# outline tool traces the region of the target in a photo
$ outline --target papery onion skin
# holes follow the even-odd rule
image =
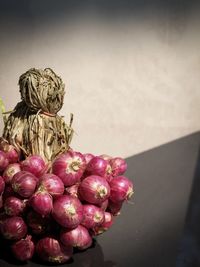
[[[16,259],[20,260],[21,261],[26,261],[30,260],[33,256],[35,247],[30,235],[29,235],[24,239],[22,239],[16,242],[11,246],[12,252]]]
[[[93,235],[98,235],[103,233],[109,229],[113,224],[113,217],[111,213],[107,212],[105,212],[105,219],[103,223],[99,226],[94,227],[92,230]]]
[[[53,211],[52,214],[57,223],[64,227],[72,229],[72,228],[76,228],[81,222],[83,218],[83,207],[81,203],[78,198],[68,195],[64,195],[59,197],[54,201],[53,207]]]
[[[70,186],[75,184],[80,181],[80,179],[84,172],[86,167],[86,164],[84,156],[81,153],[73,151],[69,151],[67,152],[62,154],[57,157],[54,161],[52,165],[52,172],[59,177],[60,177],[63,182],[65,186]]]
[[[50,219],[47,217],[43,217],[38,213],[34,211],[31,210],[27,215],[26,222],[27,220],[27,224],[31,230],[33,234],[37,235],[46,233],[50,228]]]
[[[113,158],[109,160],[110,166],[111,164],[112,172],[113,176],[117,176],[122,175],[126,172],[127,168],[127,164],[125,160],[119,157],[115,157],[117,158]]]
[[[22,200],[13,196],[12,196],[5,199],[4,206],[5,213],[10,216],[17,216],[23,213],[24,210],[26,206],[26,203]]]
[[[133,193],[133,184],[127,177],[123,176],[118,176],[111,180],[110,185],[110,200],[113,202],[120,202],[125,200],[129,200],[131,197]]]
[[[80,183],[78,183],[69,187],[66,187],[65,189],[65,193],[66,195],[70,195],[78,198],[79,197],[78,190]]]
[[[24,221],[21,217],[15,216],[7,218],[3,221],[1,228],[1,232],[3,236],[5,239],[14,240],[18,240],[23,238],[27,233],[27,227]]]
[[[0,196],[4,191],[5,187],[5,183],[3,178],[0,176]]]
[[[32,196],[35,191],[37,186],[38,180],[33,174],[25,171],[23,171],[16,173],[13,177],[11,183],[13,190],[21,196],[25,198],[28,198]]]
[[[47,191],[50,194],[54,197],[56,197],[62,195],[63,195],[64,191],[64,185],[61,179],[57,176],[53,174],[44,174],[40,179],[40,183]]]
[[[23,171],[26,171],[31,173],[37,177],[39,177],[43,175],[47,170],[48,167],[42,157],[38,155],[30,155],[30,156],[25,159],[25,160],[21,162],[21,167]]]
[[[42,191],[43,192],[37,191],[30,199],[29,203],[32,208],[38,213],[43,216],[46,216],[50,214],[53,208],[53,199],[51,195],[48,192]]]
[[[87,166],[86,171],[88,173],[91,175],[105,176],[108,163],[108,162],[100,157],[96,156],[95,157],[91,159]]]
[[[10,184],[14,175],[22,170],[21,169],[21,168],[19,163],[11,163],[13,164],[9,164],[5,170],[4,169],[3,177],[6,184]]]
[[[88,229],[91,228],[93,228],[102,224],[104,220],[104,211],[100,208],[94,205],[90,204],[87,204],[83,205],[83,219],[81,223],[84,226]]]
[[[9,161],[7,157],[6,153],[0,150],[0,171],[4,171],[5,170],[9,163]]]
[[[86,162],[86,166],[91,160],[92,159],[95,157],[93,154],[89,153],[85,153],[84,156]]]
[[[65,245],[67,245],[67,244],[77,248],[80,250],[84,250],[88,248],[92,245],[92,239],[88,231],[84,226],[80,225],[76,228],[71,230],[67,229],[62,229],[60,236],[60,238],[61,242]]]
[[[96,204],[98,205],[105,201],[109,196],[110,194],[110,188],[108,183],[106,180],[106,179],[96,175],[92,175],[87,177],[81,182],[81,183],[79,187],[79,192],[82,199],[92,204]]]
[[[120,215],[120,211],[124,202],[125,201],[116,202],[112,202],[110,199],[108,205],[107,210],[114,216],[116,216]]]
[[[73,248],[70,246],[69,245],[65,246],[60,242],[56,239],[51,237],[45,237],[42,239],[40,239],[36,245],[36,251],[40,259],[41,259],[46,262],[57,263],[64,263],[68,261],[71,257],[73,252]]]

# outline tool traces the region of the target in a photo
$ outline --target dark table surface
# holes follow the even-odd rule
[[[98,237],[95,246],[83,252],[75,254],[72,261],[64,266],[77,267],[151,267],[171,267],[175,266],[182,267],[199,267],[200,257],[199,241],[200,229],[200,164],[199,147],[200,143],[200,134],[199,132],[140,154],[127,159],[129,168],[126,175],[133,180],[135,187],[135,193],[130,204],[125,204],[120,216],[116,218],[115,223],[109,231]],[[0,266],[4,267],[18,266],[31,267],[48,266],[31,261],[24,264],[18,263],[9,255],[5,256],[1,247],[0,250]]]

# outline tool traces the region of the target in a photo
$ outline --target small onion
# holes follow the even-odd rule
[[[24,210],[26,206],[26,202],[20,199],[13,196],[12,196],[5,199],[4,206],[5,213],[10,216],[17,216],[21,214]]]
[[[107,210],[108,209],[112,215],[116,216],[120,215],[120,211],[122,207],[124,201],[118,202],[112,202],[110,199],[109,201]]]
[[[75,228],[80,224],[83,218],[83,207],[81,203],[78,198],[68,195],[64,195],[62,196],[61,196],[55,200],[53,206],[53,210],[52,214],[57,223],[64,227],[71,228],[69,229]]]
[[[86,172],[90,174],[91,175],[105,176],[108,163],[108,162],[100,157],[96,156],[97,157],[92,158],[88,164],[86,170]]]
[[[110,163],[112,170],[113,177],[114,176],[118,176],[124,174],[127,169],[127,164],[124,159],[123,159],[119,157],[115,157],[117,158],[110,159],[109,163]]]
[[[78,194],[78,190],[80,183],[78,183],[69,187],[66,187],[65,192],[65,194],[73,196],[78,198],[79,197]]]
[[[13,177],[11,183],[13,190],[21,196],[25,198],[29,198],[35,191],[37,184],[38,180],[34,175],[30,173],[25,171],[23,171],[16,173]]]
[[[94,155],[90,153],[86,153],[85,155],[84,153],[85,162],[86,160],[86,165],[88,165],[88,164],[91,160],[92,159],[95,157]]]
[[[75,184],[80,181],[80,179],[86,167],[86,164],[84,156],[81,153],[73,151],[69,151],[66,153],[64,153],[57,157],[53,163],[52,168],[52,172],[61,178],[65,186],[70,186]]]
[[[112,226],[113,222],[113,217],[111,213],[107,212],[105,212],[105,219],[103,223],[99,226],[94,227],[92,230],[92,232],[94,235],[98,235],[104,233],[106,231]]]
[[[25,261],[29,260],[33,257],[34,251],[34,244],[31,239],[32,238],[29,234],[25,239],[22,239],[16,242],[11,246],[12,252],[16,259],[20,260],[21,261]]]
[[[89,228],[93,228],[102,224],[104,220],[104,211],[100,208],[94,205],[90,204],[87,204],[83,205],[83,219],[81,223],[84,226],[89,229]]]
[[[15,217],[10,217],[5,219],[1,227],[1,232],[4,238],[11,240],[18,240],[22,238],[26,235],[27,231],[27,227],[24,221],[21,217],[13,216]]]
[[[50,226],[50,219],[47,217],[42,217],[41,215],[34,211],[30,211],[27,216],[27,224],[30,228],[33,234],[39,235],[37,234],[42,234],[48,231]]]
[[[41,239],[40,239],[36,245],[36,251],[40,259],[41,259],[46,262],[57,263],[64,263],[68,261],[71,257],[73,252],[73,248],[70,246],[69,245],[65,246],[55,239],[50,237],[45,237]]]
[[[5,184],[4,180],[0,175],[0,195],[2,195],[2,193],[3,193],[5,188]]]
[[[28,157],[23,161],[21,163],[21,167],[23,171],[25,171],[29,172],[33,174],[37,177],[39,177],[45,173],[47,171],[48,165],[45,164],[45,162],[41,156],[37,155],[32,155]]]
[[[7,142],[8,141],[2,138],[0,138],[0,150],[1,150],[6,153],[7,157],[9,161],[9,163],[15,163],[19,161],[19,154],[15,148],[15,147],[11,145]]]
[[[92,204],[100,204],[106,200],[109,197],[110,193],[110,188],[108,182],[103,178],[99,176],[93,175],[86,177],[81,183],[79,187],[79,192],[82,198],[86,201]]]
[[[89,248],[92,244],[92,239],[88,231],[84,226],[80,225],[76,228],[71,230],[66,229],[62,229],[60,236],[60,238],[61,242],[65,245],[69,245],[77,248],[81,250],[83,250]]]
[[[110,195],[110,200],[113,202],[120,202],[125,200],[129,200],[131,197],[133,193],[133,185],[132,183],[127,177],[123,176],[118,176],[111,180],[110,185],[110,190],[111,188]]]
[[[0,152],[0,171],[4,171],[8,165],[9,163],[9,161],[5,152],[1,151]]]
[[[3,177],[6,184],[10,184],[12,179],[15,174],[21,171],[21,168],[19,163],[11,163],[13,164],[9,164],[5,170],[3,174]]]
[[[43,216],[46,216],[50,214],[52,210],[53,206],[53,201],[52,197],[48,192],[42,191],[38,191],[30,198],[30,202],[29,202],[32,208],[38,213]]]
[[[46,190],[46,191],[54,197],[61,195],[63,195],[64,191],[64,185],[61,179],[57,176],[53,174],[44,174],[40,179],[40,183]]]

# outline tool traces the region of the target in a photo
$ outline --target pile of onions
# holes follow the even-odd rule
[[[3,238],[7,240],[13,254],[15,258],[21,261],[28,261],[35,255],[43,261],[58,264],[67,262],[72,257],[73,249],[84,250],[92,246],[93,238],[105,232],[113,225],[114,219],[120,212],[124,202],[128,202],[133,193],[133,184],[124,174],[127,168],[125,160],[119,157],[113,158],[107,155],[103,155],[97,156],[90,153],[82,154],[71,149],[56,157],[53,162],[46,163],[39,155],[31,155],[22,161],[19,160],[20,156],[13,146],[11,146],[6,142],[0,140],[0,233]]]

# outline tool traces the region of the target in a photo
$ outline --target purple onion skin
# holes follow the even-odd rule
[[[68,195],[63,195],[54,201],[52,214],[57,223],[64,227],[68,228],[70,229],[75,228],[82,222],[83,216],[83,207],[81,203],[78,198]]]
[[[133,185],[132,183],[127,177],[123,176],[118,176],[111,180],[110,185],[110,200],[113,202],[121,202],[125,200],[129,200],[131,197],[133,193]]]
[[[4,171],[5,170],[9,163],[9,161],[7,157],[6,153],[0,150],[0,171]]]
[[[66,195],[70,195],[78,198],[79,197],[78,192],[78,190],[80,183],[78,183],[69,187],[66,187],[65,189],[65,193]]]
[[[3,174],[3,177],[6,184],[10,184],[12,179],[15,174],[21,171],[21,168],[19,163],[11,163],[13,164],[9,164],[5,170]]]
[[[112,175],[115,176],[123,175],[126,172],[127,168],[127,164],[124,159],[123,159],[119,157],[115,157],[117,158],[110,159],[109,162],[111,166],[112,170]]]
[[[10,216],[17,216],[23,213],[24,210],[26,206],[25,202],[22,200],[13,196],[12,196],[5,199],[4,206],[5,213]]]
[[[40,259],[46,262],[55,263],[64,263],[68,261],[71,257],[73,252],[73,250],[72,246],[66,245],[68,246],[65,246],[62,244],[56,239],[50,237],[46,237],[44,238],[39,240],[37,244],[36,245],[36,251]]]
[[[94,155],[90,153],[86,153],[85,155],[84,153],[85,162],[86,160],[86,165],[88,165],[88,164],[91,160],[92,159],[95,157]]]
[[[25,171],[23,171],[16,173],[13,177],[11,183],[13,190],[17,193],[22,197],[27,198],[31,197],[35,191],[37,186],[38,180],[34,175],[30,173]]]
[[[5,187],[5,183],[3,178],[0,176],[0,196],[4,191]]]
[[[94,205],[90,204],[87,204],[83,205],[83,219],[81,223],[84,226],[88,229],[91,228],[93,228],[102,224],[104,220],[104,211],[100,208]]]
[[[5,219],[2,224],[1,228],[1,232],[3,236],[5,239],[14,240],[19,240],[23,238],[27,233],[27,227],[24,221],[21,217],[15,216],[14,217],[10,217]]]
[[[38,213],[42,216],[46,216],[50,214],[53,208],[53,200],[51,195],[47,192],[42,192],[38,191],[31,197],[29,203],[32,208]]]
[[[91,175],[95,175],[102,176],[102,177],[106,175],[106,171],[108,163],[108,162],[100,157],[96,156],[97,157],[92,158],[87,166],[86,171],[88,173]]]
[[[46,191],[54,197],[56,197],[62,195],[63,195],[64,191],[64,185],[61,179],[57,176],[53,174],[44,174],[40,179],[40,183],[46,190]]]
[[[24,239],[22,239],[14,243],[11,247],[12,252],[16,259],[20,260],[21,261],[26,261],[30,260],[33,256],[35,247],[33,241],[32,243],[31,236],[29,235]]]
[[[23,161],[21,163],[21,167],[23,171],[26,171],[31,173],[37,177],[39,177],[43,175],[47,170],[48,167],[42,157],[38,155],[32,155],[28,157]]]
[[[86,164],[84,156],[81,153],[73,151],[71,151],[71,150],[67,152],[62,154],[56,158],[52,165],[52,172],[59,177],[60,177],[63,182],[65,186],[71,186],[75,184],[80,181],[80,179],[84,172],[86,167]]]
[[[106,210],[108,206],[109,201],[107,198],[106,200],[99,204],[98,206],[104,211],[106,211]]]
[[[71,230],[67,229],[62,229],[60,236],[60,238],[61,242],[65,245],[69,245],[77,248],[80,250],[84,250],[88,248],[92,245],[92,239],[88,231],[84,226],[80,225],[76,228]]]
[[[81,198],[89,203],[94,204],[100,205],[102,203],[109,197],[110,193],[110,187],[108,183],[105,178],[99,176],[93,175],[86,177],[81,183],[79,187],[79,191]]]
[[[6,154],[9,161],[9,163],[15,163],[19,161],[19,154],[14,147],[15,146],[9,145],[5,148],[4,152],[6,153]]]
[[[109,201],[107,210],[114,216],[116,216],[120,215],[120,211],[124,202],[125,201],[117,202],[112,202],[110,199]]]
[[[105,219],[103,223],[99,226],[94,227],[92,230],[93,235],[98,235],[103,233],[109,229],[113,224],[113,215],[111,213],[107,212],[105,212]]]

